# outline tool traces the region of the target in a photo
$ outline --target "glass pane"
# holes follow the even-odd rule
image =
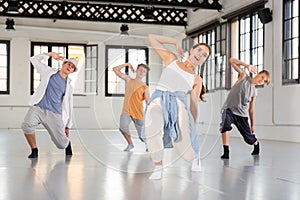
[[[257,47],[260,47],[264,46],[264,30],[263,29],[259,29],[258,32],[258,40]]]
[[[226,42],[224,39],[221,44],[222,44],[221,49],[222,47],[221,55],[225,55],[226,53]]]
[[[8,63],[7,62],[7,55],[0,55],[0,67],[7,67]]]
[[[241,34],[245,33],[245,22],[243,18],[241,21],[240,19],[240,32]]]
[[[7,80],[4,80],[0,79],[0,91],[7,91]]]
[[[216,53],[220,53],[221,51],[221,44],[218,40],[216,43]]]
[[[285,58],[287,59],[291,59],[291,41],[289,40],[285,42],[285,50],[284,48],[285,52]]]
[[[299,58],[299,38],[296,38],[292,40],[292,58]]]
[[[252,48],[253,48],[257,47],[258,39],[258,31],[256,30],[255,29],[252,33],[252,39],[253,37],[252,42]]]
[[[92,48],[91,53],[92,58],[93,57],[97,57],[97,46],[92,46],[94,47],[90,47]]]
[[[291,79],[291,74],[290,76],[291,72],[291,61],[289,60],[285,62],[285,68],[283,70],[284,73],[283,76],[285,79]]]
[[[241,51],[245,50],[245,42],[244,35],[241,35],[240,38],[240,49]]]
[[[221,31],[220,29],[222,28],[219,26],[217,26],[216,29],[216,39],[218,42],[221,38],[220,39]]]
[[[256,30],[258,27],[258,15],[253,15],[252,18],[252,30]]]
[[[258,50],[257,56],[258,54],[257,64],[261,64],[261,65],[265,62],[263,61],[264,57],[264,51],[263,53],[264,49],[265,48],[262,47],[258,48],[257,52]]]
[[[292,79],[298,79],[299,78],[298,73],[299,75],[299,60],[298,59],[294,59],[292,62],[292,68],[293,74],[292,75]]]
[[[250,58],[250,50],[246,50],[245,55],[245,57],[244,62],[247,63],[251,63]]]
[[[6,80],[7,78],[7,68],[5,67],[6,68],[1,67],[0,70],[0,79],[2,80]]]
[[[226,39],[226,24],[224,24],[222,25],[221,34],[221,39]]]
[[[244,40],[245,38],[245,48],[246,50],[250,49],[250,33],[248,33],[246,34]]]
[[[0,44],[0,54],[3,55],[7,55],[7,45],[5,44]]]
[[[96,69],[97,65],[97,57],[93,58],[90,58],[91,62],[91,64],[90,68],[95,69]]]
[[[256,48],[252,50],[252,65],[254,65],[254,66],[258,64],[257,62],[258,60],[258,55],[257,48]]]
[[[221,88],[225,88],[225,72],[222,72],[221,79],[222,79],[221,82]]]
[[[108,52],[108,67],[111,71],[112,67],[114,67],[121,64],[125,63],[125,49],[109,49]]]
[[[292,21],[292,27],[293,25],[292,32],[292,37],[299,37],[299,18],[297,17],[298,18],[294,18]]]
[[[285,4],[285,19],[287,19],[291,18],[291,2],[290,1],[286,1]]]
[[[294,0],[292,4],[293,13],[293,17],[295,17],[299,16],[299,0]]]

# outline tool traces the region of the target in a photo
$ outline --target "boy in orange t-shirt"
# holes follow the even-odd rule
[[[138,134],[141,141],[141,134],[143,123],[144,113],[143,102],[145,99],[146,103],[149,101],[150,96],[148,87],[142,80],[147,74],[150,69],[146,64],[138,64],[136,71],[136,76],[134,79],[127,75],[121,72],[121,69],[127,66],[130,70],[134,72],[134,69],[130,63],[126,63],[115,67],[113,69],[117,76],[126,81],[126,85],[122,113],[120,117],[120,125],[119,129],[123,135],[128,144],[124,151],[129,151],[134,148],[129,131],[129,126],[132,120],[134,123]]]

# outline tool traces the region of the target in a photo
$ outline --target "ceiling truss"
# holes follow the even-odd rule
[[[152,0],[150,4],[148,0],[112,0],[108,2],[106,1],[40,1],[34,0],[22,1],[18,1],[18,14],[11,14],[7,13],[10,1],[8,0],[0,1],[0,16],[17,17],[40,18],[62,19],[71,20],[97,21],[108,22],[131,23],[156,24],[163,25],[168,25],[187,26],[187,16],[188,8],[196,8],[206,7],[206,9],[214,9],[219,10],[221,5],[216,3],[219,1],[214,1],[211,3],[206,2],[206,0],[201,3],[196,0]],[[144,11],[146,7],[151,7],[155,21],[152,22],[144,21]],[[131,4],[140,5],[135,7]]]

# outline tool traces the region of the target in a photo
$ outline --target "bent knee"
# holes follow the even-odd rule
[[[69,143],[69,141],[65,141],[67,142],[55,143],[55,144],[58,149],[66,149]]]
[[[25,123],[22,123],[21,128],[25,134],[31,134],[35,131],[35,127],[32,126],[27,123],[23,122]]]
[[[258,140],[255,138],[251,139],[253,138],[249,139],[245,138],[244,140],[248,145],[252,145]]]

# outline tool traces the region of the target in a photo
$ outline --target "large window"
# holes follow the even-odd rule
[[[283,17],[284,15],[283,42],[284,47],[283,50],[283,68],[282,70],[283,84],[289,84],[300,83],[299,74],[299,0],[284,0],[284,12]]]
[[[136,69],[137,65],[143,63],[148,64],[148,47],[126,46],[106,46],[106,73],[105,77],[106,83],[105,92],[105,96],[123,96],[125,91],[125,81],[116,76],[116,75],[113,71],[113,67],[129,62]],[[123,73],[128,75],[133,78],[135,77],[135,74],[128,70],[128,66],[122,69]],[[148,84],[148,75],[142,80]]]
[[[200,43],[204,43],[208,44],[211,48],[211,54],[206,63],[206,68],[204,71],[204,76],[203,76],[205,80],[207,90],[209,91],[213,91],[217,89],[224,89],[225,87],[225,81],[226,59],[226,41],[226,24],[222,24],[220,25],[214,26],[208,30],[202,33],[198,36],[199,40]]]
[[[87,94],[97,94],[97,69],[98,69],[97,65],[98,61],[97,56],[97,46],[93,45],[91,46],[71,44],[42,43],[32,42],[32,50],[31,55],[37,55],[42,53],[51,52],[55,52],[59,53],[66,58],[75,58],[79,60],[78,67],[78,71],[69,75],[69,77],[72,81],[72,83],[74,90],[74,94],[86,95]],[[35,91],[40,82],[40,74],[32,66],[31,77],[31,95]],[[45,64],[54,68],[58,70],[61,68],[62,62],[52,58],[45,62]]]
[[[9,94],[9,71],[10,63],[9,65],[10,51],[10,45],[9,41],[4,41],[0,40],[0,94]]]
[[[237,19],[232,21],[231,26],[231,53],[232,57],[238,58],[244,62],[251,64],[257,67],[259,71],[263,70],[264,56],[264,27],[258,18],[257,9],[246,14],[241,16]],[[232,75],[232,84],[234,84],[237,78],[237,73],[234,72]],[[252,76],[252,74],[249,75]]]
[[[227,55],[226,48],[226,26],[227,28],[226,24],[222,24],[222,25],[216,27],[216,51],[215,55],[216,79],[216,89],[224,89],[225,87],[226,82],[224,81],[226,80],[225,78],[226,62],[227,58],[226,53]]]

